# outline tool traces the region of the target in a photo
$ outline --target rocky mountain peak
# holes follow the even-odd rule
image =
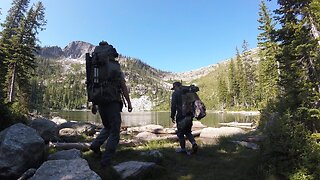
[[[85,56],[85,53],[90,52],[92,52],[94,50],[95,46],[89,43],[81,41],[74,41],[70,43],[63,49],[64,55],[66,58],[77,59]]]
[[[38,51],[38,55],[45,58],[50,58],[57,59],[63,57],[64,57],[64,53],[60,47],[56,46],[47,46],[40,48],[40,50]]]

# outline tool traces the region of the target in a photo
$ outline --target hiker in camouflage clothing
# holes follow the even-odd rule
[[[120,138],[121,115],[120,113],[122,110],[123,104],[121,96],[122,93],[127,102],[128,110],[130,112],[132,111],[132,107],[130,99],[123,72],[115,73],[115,70],[110,80],[110,77],[106,83],[116,86],[118,92],[122,92],[120,93],[116,93],[116,97],[112,97],[110,101],[106,102],[101,102],[97,101],[98,104],[93,103],[92,112],[94,114],[96,114],[98,108],[98,110],[102,120],[103,126],[104,126],[100,133],[92,143],[90,148],[93,152],[97,154],[101,154],[100,147],[103,143],[107,140],[104,154],[102,155],[101,166],[107,166],[111,164],[111,159],[115,152]],[[99,44],[99,48],[106,46],[110,46],[114,52],[112,53],[114,57],[109,59],[109,65],[112,72],[112,67],[118,67],[119,70],[120,68],[119,62],[114,59],[119,56],[115,49],[110,45],[103,41]]]
[[[174,82],[172,88],[170,89],[175,91],[172,93],[171,104],[171,115],[170,115],[172,122],[177,124],[177,130],[178,128],[177,135],[179,139],[180,147],[181,148],[176,149],[177,154],[178,153],[183,153],[194,154],[198,151],[198,147],[194,138],[192,134],[191,135],[192,122],[193,116],[190,114],[184,116],[182,112],[182,97],[183,93],[182,88],[182,84],[179,82]],[[192,151],[188,153],[186,150],[185,134],[188,139],[192,145]]]

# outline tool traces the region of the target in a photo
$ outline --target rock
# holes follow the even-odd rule
[[[30,122],[29,126],[35,129],[44,140],[46,142],[52,141],[56,141],[58,136],[57,125],[57,124],[47,119],[43,118],[37,118],[34,120]]]
[[[81,151],[89,151],[90,143],[80,143],[82,142],[76,143],[62,143],[56,142],[58,143],[51,143],[50,141],[49,146],[51,148],[52,148],[64,150],[77,149]]]
[[[44,141],[38,134],[36,130],[25,125],[21,123],[19,123],[11,126],[4,130],[0,134],[0,179],[11,179],[9,178],[15,179],[19,178],[27,169],[38,167],[42,163],[44,159],[45,150],[45,145]]]
[[[66,128],[71,128],[75,130],[78,134],[83,134],[91,136],[95,134],[97,126],[90,123],[86,123],[73,121],[68,121],[68,122],[60,124],[58,127],[59,130]]]
[[[53,154],[49,155],[48,160],[62,160],[60,159],[68,160],[82,158],[82,154],[80,150],[76,149],[71,149],[69,150],[65,150],[59,151]]]
[[[52,119],[50,120],[52,121],[58,125],[62,124],[67,122],[68,121],[59,117],[55,117]]]
[[[161,131],[159,131],[159,134],[176,134],[176,132],[175,128],[165,128]]]
[[[148,125],[137,127],[128,128],[127,131],[136,132],[146,132],[157,133],[158,131],[162,131],[164,129],[163,126],[159,125],[149,124],[151,125]]]
[[[37,169],[33,168],[29,169],[27,171],[22,174],[22,176],[17,180],[27,180],[34,175]]]
[[[153,151],[141,152],[141,155],[147,156],[151,156],[154,157],[159,158],[163,157],[162,153],[158,150],[151,150]]]
[[[199,121],[193,121],[193,124],[192,129],[198,129],[205,128],[208,127],[204,125]]]
[[[64,129],[60,129],[59,132],[59,139],[60,137],[63,141],[68,142],[77,142],[81,136],[75,129],[69,128],[62,128]]]
[[[129,162],[124,162],[114,166],[114,169],[120,174],[122,179],[130,178],[135,179],[139,179],[145,171],[147,171],[151,169],[156,167],[156,164],[152,162],[147,162],[131,161],[127,161]]]
[[[232,142],[248,148],[250,149],[257,150],[259,149],[259,146],[257,144],[249,142],[243,141],[232,141]]]
[[[243,134],[246,132],[240,128],[232,127],[225,127],[217,128],[207,127],[209,128],[205,128],[201,131],[200,138],[219,138],[225,136],[229,136],[239,134]]]
[[[157,138],[158,137],[154,134],[150,132],[143,132],[139,133],[137,136],[136,134],[136,138],[143,141],[147,141],[156,140]]]
[[[70,180],[88,179],[93,180],[101,180],[101,179],[95,172],[90,169],[88,164],[86,160],[82,159],[75,159],[71,160],[52,160],[44,162],[41,166],[36,172],[29,180],[63,180],[61,179]]]

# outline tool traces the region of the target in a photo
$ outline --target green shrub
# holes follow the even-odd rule
[[[320,177],[320,166],[319,168],[320,160],[320,149],[315,140],[311,138],[311,134],[310,132],[301,121],[297,120],[299,113],[287,113],[274,120],[272,124],[266,130],[268,138],[263,144],[262,149],[263,156],[265,160],[265,166],[270,173],[278,174],[282,177],[292,179],[315,179],[316,177]]]

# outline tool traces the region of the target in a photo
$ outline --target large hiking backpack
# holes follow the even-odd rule
[[[108,43],[103,41],[99,43],[99,46],[96,46],[92,54],[86,52],[86,78],[88,101],[94,104],[106,104],[113,101],[121,101],[120,90],[120,85],[121,75],[120,64],[114,59],[119,56],[116,50],[113,46],[108,44]]]
[[[192,85],[188,86],[182,86],[182,115],[185,116],[192,116],[198,120],[199,120],[206,116],[206,108],[204,104],[200,99],[196,92],[200,91],[198,90],[200,89],[196,86]]]

